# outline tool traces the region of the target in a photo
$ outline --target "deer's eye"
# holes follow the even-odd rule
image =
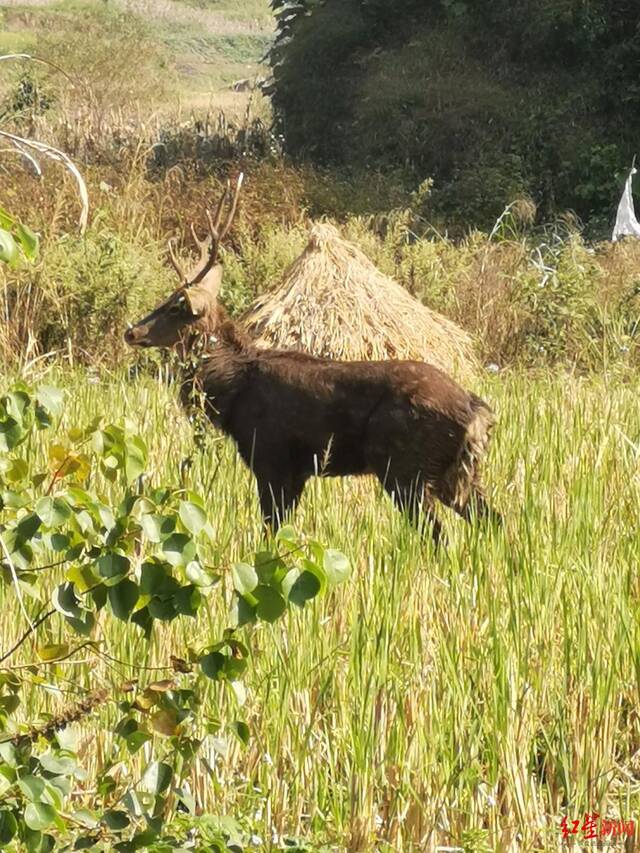
[[[169,307],[169,315],[175,316],[183,314],[184,310],[184,304],[179,302],[180,303],[175,303]]]

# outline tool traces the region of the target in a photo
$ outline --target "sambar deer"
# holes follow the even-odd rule
[[[293,351],[257,348],[239,326],[229,319],[218,300],[223,271],[218,252],[235,216],[242,179],[240,175],[222,226],[229,184],[212,215],[208,210],[209,240],[199,240],[193,225],[191,231],[201,250],[201,260],[190,275],[184,275],[170,242],[170,256],[181,282],[167,300],[125,333],[126,343],[138,347],[175,347],[185,363],[180,399],[188,407],[199,397],[211,422],[234,440],[240,455],[255,476],[264,520],[277,526],[286,512],[294,508],[310,476],[375,475],[399,507],[409,512],[416,523],[423,516],[429,520],[436,544],[442,529],[433,509],[436,498],[465,518],[494,515],[487,505],[480,483],[478,466],[487,449],[494,417],[488,405],[431,364],[414,361],[338,361]]]

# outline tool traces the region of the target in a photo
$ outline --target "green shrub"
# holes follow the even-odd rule
[[[68,235],[54,241],[43,251],[40,265],[36,267],[23,268],[11,279],[3,295],[5,316],[18,318],[17,341],[14,337],[14,347],[24,352],[29,349],[30,341],[36,342],[38,352],[72,352],[82,360],[115,362],[124,350],[122,334],[128,320],[135,319],[155,304],[174,285],[169,270],[161,263],[158,246],[136,245],[105,229],[92,229],[83,237]],[[11,358],[15,352],[4,354]],[[27,317],[21,314],[26,307]]]

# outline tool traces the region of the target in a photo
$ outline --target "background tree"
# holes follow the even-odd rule
[[[640,129],[638,62],[640,55],[640,10],[630,2],[610,4],[602,0],[551,0],[469,3],[462,0],[323,0],[305,0],[296,4],[273,0],[280,31],[271,58],[273,71],[272,100],[288,152],[322,163],[400,171],[409,183],[432,175],[436,181],[430,208],[466,222],[489,223],[516,195],[531,195],[546,216],[570,208],[584,218],[610,218],[617,191],[617,176],[633,156]]]

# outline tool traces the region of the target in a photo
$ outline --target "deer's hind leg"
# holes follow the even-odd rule
[[[469,522],[474,519],[485,520],[500,524],[502,521],[501,515],[489,505],[483,492],[474,488],[466,501],[462,503],[454,503],[451,505],[453,510],[464,519]]]
[[[452,493],[448,488],[440,488],[437,492],[438,499],[445,505],[449,507],[467,522],[471,523],[475,520],[482,522],[488,522],[498,525],[502,525],[502,516],[490,506],[477,476],[475,476],[471,485],[465,494],[461,495]]]
[[[390,467],[383,473],[377,473],[378,478],[386,491],[390,496],[396,508],[408,515],[415,527],[419,527],[422,520],[426,521],[435,545],[439,545],[442,539],[442,526],[435,511],[435,503],[433,494],[429,486],[420,476],[412,478],[406,475],[402,476]]]

